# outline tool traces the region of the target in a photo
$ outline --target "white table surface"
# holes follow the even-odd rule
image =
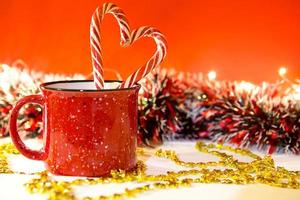
[[[234,185],[212,184],[194,184],[192,187],[175,189],[161,190],[147,192],[138,196],[134,199],[141,199],[145,200],[154,199],[165,199],[180,200],[184,199],[211,200],[269,200],[300,200],[300,190],[286,189],[278,188],[262,185]],[[47,196],[35,194],[36,195],[29,194],[22,185],[34,177],[35,176],[29,175],[5,174],[0,174],[0,200],[40,200],[47,199]],[[205,154],[197,152],[194,147],[195,142],[185,142],[167,142],[160,148],[167,149],[172,149],[176,150],[184,161],[209,161],[216,160],[215,157]],[[105,195],[111,194],[117,192],[122,192],[126,187],[130,188],[138,185],[134,183],[129,183],[125,184],[110,184],[91,186],[82,186],[74,188],[77,197]],[[12,169],[16,171],[33,172],[43,171],[44,167],[42,162],[27,159],[20,155],[9,156],[9,161]],[[157,174],[164,173],[169,170],[181,170],[185,168],[176,165],[170,161],[162,158],[151,157],[145,161],[148,167],[147,173],[152,174]],[[290,170],[300,170],[300,156],[279,154],[273,154],[273,158],[278,166],[283,166]],[[55,178],[62,180],[72,180],[72,177],[60,177],[56,176]],[[10,138],[0,139],[0,143],[10,142]],[[243,157],[237,157],[244,161],[250,160]]]

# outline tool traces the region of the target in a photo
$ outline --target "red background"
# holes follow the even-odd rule
[[[217,71],[219,79],[239,80],[243,79],[258,82],[265,80],[272,81],[278,78],[277,71],[279,67],[283,65],[287,66],[291,78],[300,77],[300,0],[238,0],[234,1],[226,0],[192,0],[188,1],[170,0],[114,0],[125,12],[133,28],[142,25],[153,25],[158,28],[166,35],[169,45],[169,52],[163,66],[191,72],[207,72],[212,69]],[[89,31],[90,17],[97,6],[104,2],[97,0],[53,0],[49,1],[31,0],[0,0],[0,62],[10,63],[21,57],[31,68],[49,72],[58,72],[71,73],[78,72],[87,74],[91,72],[91,67],[89,47]],[[116,23],[111,16],[104,19],[103,43],[105,66],[116,69],[125,77],[140,64],[144,63],[151,55],[155,48],[153,41],[149,40],[139,41],[132,47],[124,49],[119,47],[119,31]],[[106,79],[112,75],[107,73]]]

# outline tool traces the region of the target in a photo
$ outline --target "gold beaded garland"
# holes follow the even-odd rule
[[[12,173],[14,173],[9,169],[9,165],[8,163],[7,156],[5,155],[10,154],[19,154],[19,153],[15,148],[13,145],[14,144],[8,143],[10,144],[6,144],[0,145],[0,174],[3,173],[7,174]]]
[[[145,172],[147,167],[144,162],[138,161],[135,169],[131,171],[117,170],[113,170],[109,177],[78,179],[69,182],[65,181],[57,181],[52,179],[48,172],[36,173],[37,177],[25,184],[26,189],[31,193],[47,194],[50,200],[62,199],[71,200],[79,199],[74,195],[73,186],[132,182],[145,183],[145,185],[130,189],[126,189],[121,193],[115,193],[109,196],[87,197],[82,198],[85,200],[105,200],[112,199],[117,200],[135,197],[139,194],[149,191],[154,190],[171,188],[186,187],[190,186],[195,183],[211,183],[234,184],[253,184],[258,183],[278,187],[287,188],[300,189],[300,171],[289,171],[282,167],[276,167],[273,159],[269,156],[261,157],[248,150],[226,146],[219,144],[207,144],[200,142],[196,142],[196,149],[200,152],[210,154],[215,156],[220,160],[215,162],[185,162],[180,160],[176,152],[172,150],[165,150],[159,149],[154,154],[155,156],[168,159],[172,161],[178,165],[186,167],[191,169],[178,171],[169,171],[165,174],[153,175],[149,175]],[[7,154],[18,154],[18,151],[11,144],[0,145],[0,173],[14,173],[9,168],[7,158]],[[250,162],[243,162],[239,161],[225,151],[238,155],[248,156],[253,160]],[[137,153],[141,156],[146,154],[143,149],[138,149]],[[215,169],[212,167],[222,167],[222,169]]]

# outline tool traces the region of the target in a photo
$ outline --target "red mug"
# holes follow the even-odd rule
[[[111,170],[117,169],[130,170],[136,165],[136,153],[138,120],[137,105],[138,93],[140,86],[136,85],[130,88],[96,90],[93,81],[76,81],[63,81],[43,83],[40,87],[42,92],[42,95],[32,95],[21,98],[16,104],[12,111],[10,121],[10,132],[12,140],[17,149],[25,156],[31,159],[44,161],[47,169],[52,173],[58,175],[85,176],[95,177],[109,174]],[[18,133],[17,126],[17,120],[19,111],[23,105],[28,103],[36,103],[41,105],[43,109],[43,127],[44,147],[38,151],[29,149],[22,141]],[[106,81],[105,84],[108,88],[114,88],[121,82],[113,81]]]

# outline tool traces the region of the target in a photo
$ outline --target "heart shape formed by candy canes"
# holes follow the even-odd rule
[[[90,29],[90,34],[91,52],[93,69],[94,81],[97,89],[104,89],[103,66],[103,62],[101,44],[101,35],[100,37],[101,26],[100,25],[104,18],[105,14],[112,14],[116,19],[120,28],[121,40],[120,45],[125,47],[130,45],[139,39],[143,37],[149,37],[153,38],[155,42],[157,47],[156,51],[146,64],[142,66],[137,70],[131,74],[129,76],[125,81],[121,83],[120,88],[129,88],[140,80],[144,77],[161,63],[166,56],[167,46],[166,40],[163,34],[158,30],[152,27],[146,26],[141,27],[131,31],[129,25],[128,21],[123,11],[119,7],[112,3],[106,3],[102,5],[102,9],[97,8],[92,17]]]

